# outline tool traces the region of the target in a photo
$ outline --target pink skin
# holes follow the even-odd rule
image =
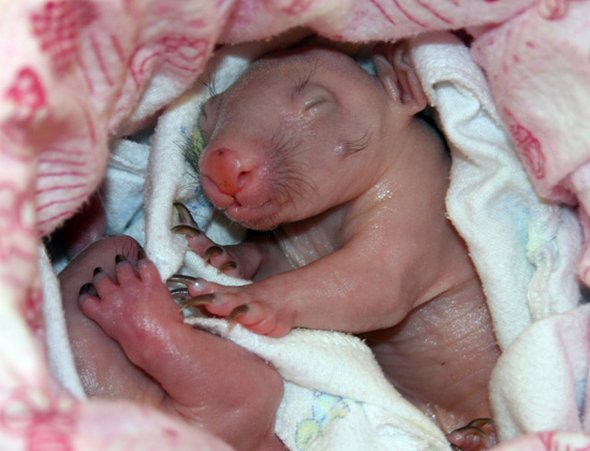
[[[151,261],[141,256],[140,248],[132,238],[121,236],[98,241],[85,250],[60,275],[68,328],[79,373],[88,396],[123,398],[147,404],[214,433],[239,450],[280,450],[285,448],[274,434],[275,414],[282,395],[282,380],[275,370],[260,359],[231,342],[184,324],[182,316]],[[87,288],[78,295],[81,286],[91,280],[96,292]],[[126,257],[115,264],[116,254]]]
[[[204,107],[200,126],[208,141],[200,162],[201,185],[213,203],[235,221],[253,230],[280,230],[280,239],[272,242],[260,235],[243,246],[230,247],[210,261],[216,266],[233,259],[239,265],[229,273],[251,276],[255,283],[240,287],[228,287],[204,281],[190,288],[191,295],[215,294],[206,310],[213,315],[228,316],[240,308],[238,322],[257,333],[277,337],[285,336],[294,326],[363,333],[392,382],[417,405],[436,416],[442,427],[450,431],[478,417],[491,417],[487,397],[487,383],[498,352],[479,280],[461,239],[445,216],[444,199],[448,183],[449,160],[438,135],[414,115],[426,106],[426,98],[401,46],[388,47],[374,57],[378,76],[368,75],[350,58],[332,49],[315,48],[286,52],[259,60],[227,91],[212,98]],[[191,237],[189,243],[201,256],[212,243],[204,236]]]

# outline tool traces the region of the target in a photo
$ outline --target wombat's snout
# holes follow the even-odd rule
[[[256,159],[247,157],[229,148],[222,147],[216,149],[212,149],[205,152],[200,163],[201,182],[206,193],[212,202],[219,208],[225,208],[235,202],[239,204],[246,203],[258,203],[251,197],[256,195],[257,177],[256,175],[259,169],[259,163]]]

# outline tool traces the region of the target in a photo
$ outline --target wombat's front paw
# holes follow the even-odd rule
[[[209,313],[213,315],[223,317],[232,322],[238,323],[256,333],[278,338],[287,334],[293,328],[295,315],[293,310],[284,304],[280,309],[258,296],[249,293],[249,286],[237,287],[228,287],[205,281],[201,280],[196,284],[189,286],[189,292],[195,305],[200,305]]]
[[[237,258],[224,248],[217,245],[204,234],[198,227],[187,208],[181,202],[176,202],[174,206],[178,214],[180,223],[171,229],[172,232],[184,235],[186,238],[190,249],[205,260],[209,264],[218,269],[219,271],[231,276],[240,278],[244,276],[237,262]]]

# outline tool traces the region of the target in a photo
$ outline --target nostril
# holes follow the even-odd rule
[[[242,171],[238,174],[237,181],[237,186],[238,186],[240,190],[247,186],[252,176],[252,171]]]
[[[226,155],[230,154],[231,151],[228,149],[224,148],[220,148],[213,151],[213,154],[217,157],[223,158]]]

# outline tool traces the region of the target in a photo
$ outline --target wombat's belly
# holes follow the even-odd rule
[[[456,290],[419,307],[412,311],[403,322],[393,328],[369,333],[366,337],[386,375],[402,394],[425,412],[433,417],[442,429],[448,432],[461,427],[478,417],[491,417],[488,395],[488,384],[490,375],[499,354],[488,311],[483,298],[478,279],[467,282]]]

